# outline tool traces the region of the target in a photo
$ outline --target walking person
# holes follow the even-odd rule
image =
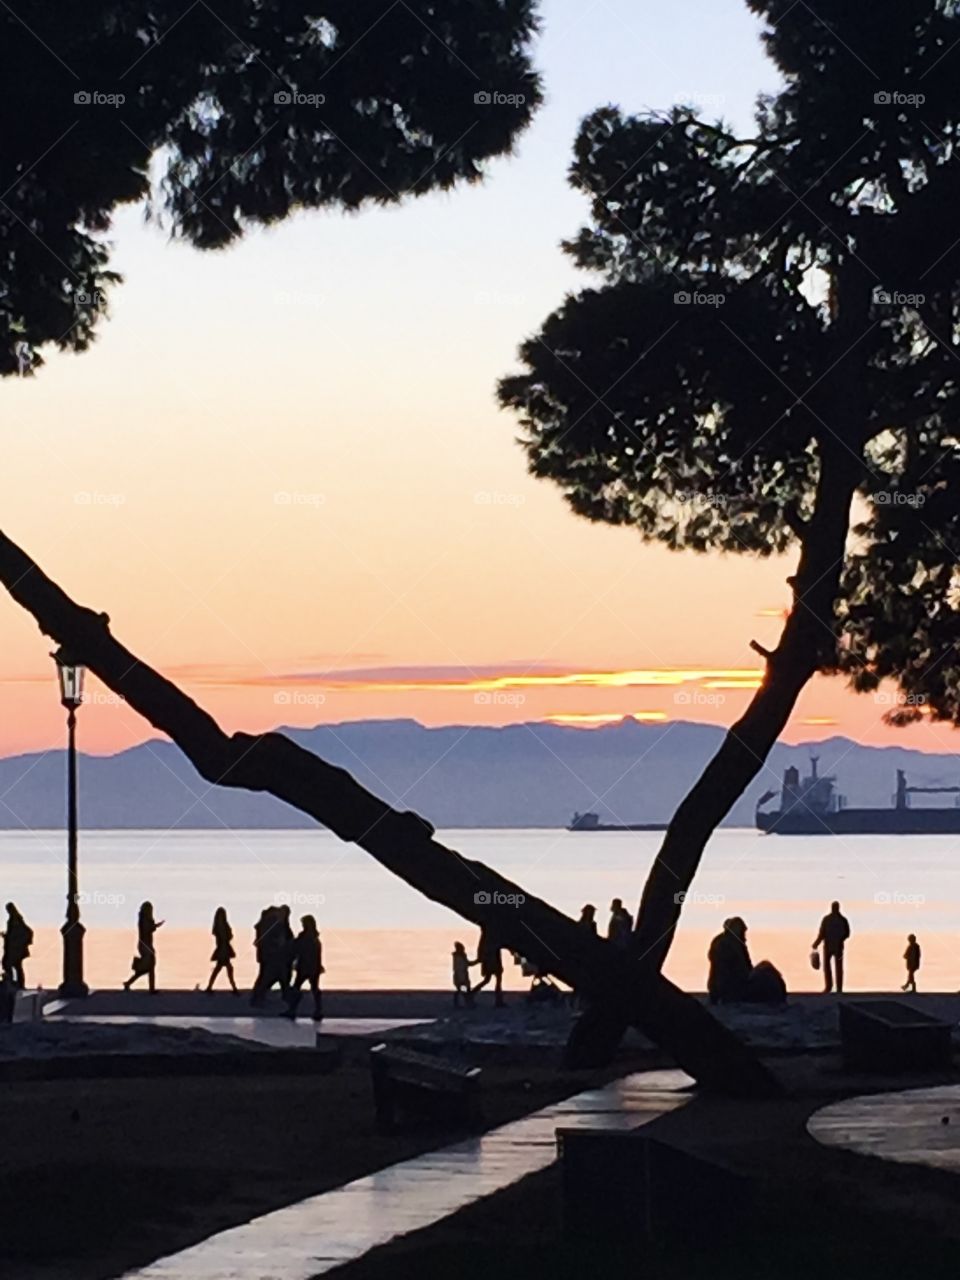
[[[844,949],[851,932],[848,920],[842,915],[839,902],[834,901],[831,905],[831,911],[822,919],[818,934],[812,945],[812,950],[823,947],[824,993],[830,993],[835,987],[838,994],[842,994],[844,975]]]
[[[29,956],[34,937],[33,932],[13,902],[7,902],[6,907],[7,917],[3,937],[2,961],[0,965],[4,979],[13,985],[15,990],[23,990],[25,986],[24,960]]]
[[[921,949],[917,941],[916,935],[911,933],[908,937],[908,944],[904,954],[907,972],[907,979],[901,988],[903,992],[917,993],[916,974],[921,964]]]
[[[301,931],[293,941],[292,950],[292,981],[287,996],[288,1007],[287,1014],[292,1020],[296,1018],[302,987],[307,983],[313,995],[313,1021],[321,1021],[323,1017],[320,978],[324,970],[322,959],[322,945],[314,915],[305,915],[301,920]]]
[[[124,990],[129,990],[140,977],[146,976],[148,980],[148,989],[151,994],[156,993],[156,952],[154,942],[154,934],[165,922],[155,920],[152,902],[144,901],[139,908],[137,931],[137,952],[133,958],[131,975],[123,984]]]
[[[481,980],[473,989],[474,994],[485,988],[492,980],[494,984],[495,998],[495,1007],[504,1007],[505,1003],[502,990],[503,971],[502,946],[495,927],[489,923],[485,923],[481,928],[476,959],[469,964],[480,966]]]
[[[611,903],[611,915],[609,920],[607,937],[610,942],[621,949],[629,948],[633,927],[632,915],[625,908],[620,898],[614,898]]]
[[[258,964],[258,973],[251,995],[250,1004],[255,1007],[262,1006],[274,985],[279,985],[282,999],[286,1001],[289,994],[291,972],[294,958],[293,949],[293,933],[289,923],[290,907],[274,905],[263,910],[255,926],[255,948]]]
[[[469,974],[469,960],[464,944],[456,940],[452,954],[453,1003],[455,1007],[460,1007],[462,995],[464,1004],[468,1007],[472,1007],[474,1003]]]
[[[215,944],[211,959],[214,965],[206,990],[208,994],[212,992],[215,982],[221,971],[226,971],[230,985],[235,994],[239,994],[232,962],[236,954],[232,945],[233,931],[229,923],[225,908],[221,906],[216,909],[212,925],[212,932]]]

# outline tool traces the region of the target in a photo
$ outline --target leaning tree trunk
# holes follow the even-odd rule
[[[803,688],[818,670],[832,666],[836,659],[835,608],[842,576],[854,494],[867,469],[861,453],[869,418],[864,367],[854,358],[854,368],[841,368],[867,331],[871,282],[855,260],[839,267],[834,295],[838,312],[830,368],[820,381],[829,382],[823,401],[832,423],[820,419],[818,478],[811,519],[798,527],[801,549],[796,575],[789,580],[793,594],[792,606],[776,649],[772,653],[752,644],[765,660],[765,677],[742,717],[729,729],[719,749],[672,818],[643,890],[631,951],[645,972],[659,972],[672,944],[683,905],[711,835],[761,769],[787,723]],[[628,1023],[620,1006],[610,999],[596,1002],[572,1030],[569,1051],[572,1057],[601,1061],[611,1057]]]
[[[434,840],[432,826],[413,812],[398,812],[363,788],[347,772],[319,758],[279,733],[226,735],[207,712],[112,637],[107,616],[77,605],[17,546],[0,533],[0,578],[12,597],[35,617],[42,632],[64,647],[145,718],[175,742],[209,783],[267,792],[315,818],[345,841],[356,843],[412,887],[477,924],[492,926],[505,947],[524,955],[595,1001],[613,994],[624,1023],[634,1022],[700,1083],[728,1092],[765,1095],[776,1091],[776,1081],[751,1052],[698,1003],[655,972],[580,928],[573,920],[481,863],[465,858]]]

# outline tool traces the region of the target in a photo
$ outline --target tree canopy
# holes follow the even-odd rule
[[[822,652],[820,666],[841,665],[863,689],[890,675],[939,714],[960,721],[956,550],[960,545],[959,347],[960,241],[957,230],[960,24],[955,0],[880,0],[866,17],[856,6],[818,1],[751,0],[749,7],[766,21],[764,41],[784,80],[780,93],[759,99],[749,137],[682,104],[658,115],[630,116],[606,106],[585,119],[577,139],[570,181],[590,202],[590,222],[563,247],[579,267],[600,280],[567,300],[521,348],[522,372],[501,382],[500,400],[519,414],[531,471],[558,484],[576,513],[623,525],[673,548],[772,554],[804,540],[829,452],[856,460],[857,519],[837,604],[843,645]]]
[[[104,234],[118,205],[142,202],[178,236],[201,248],[223,248],[252,228],[277,222],[298,209],[355,209],[480,179],[485,160],[507,151],[542,99],[539,82],[530,62],[530,44],[536,27],[535,0],[412,0],[386,7],[378,0],[332,0],[310,5],[293,0],[99,0],[67,7],[48,0],[11,0],[0,9],[0,372],[29,372],[43,362],[39,350],[46,342],[77,351],[87,348],[116,276]]]

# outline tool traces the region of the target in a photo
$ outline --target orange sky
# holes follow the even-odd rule
[[[302,215],[225,253],[203,255],[170,243],[135,210],[123,212],[114,227],[115,265],[126,274],[94,350],[80,357],[52,355],[39,377],[0,384],[5,451],[0,494],[1,524],[77,599],[111,614],[115,635],[184,685],[233,729],[403,715],[429,723],[499,723],[552,716],[587,725],[616,714],[729,723],[743,708],[757,661],[748,641],[774,642],[793,562],[669,555],[625,530],[594,526],[570,515],[554,487],[527,476],[514,420],[494,407],[494,382],[514,367],[516,347],[574,287],[582,287],[557,247],[585,218],[584,205],[564,181],[578,119],[602,101],[616,100],[630,110],[700,99],[729,118],[748,123],[754,94],[776,84],[742,0],[692,0],[649,25],[633,0],[609,0],[590,23],[573,0],[547,0],[538,59],[547,77],[548,104],[511,159],[493,165],[486,185],[354,217]],[[0,601],[0,753],[39,749],[62,742],[63,724],[46,643],[30,619],[4,596]],[[843,732],[863,740],[953,750],[951,731],[924,725],[895,733],[879,723],[890,703],[848,695],[838,682],[817,681],[804,696],[789,735],[795,740]],[[94,688],[81,723],[81,745],[96,752],[121,749],[149,733],[128,709]]]

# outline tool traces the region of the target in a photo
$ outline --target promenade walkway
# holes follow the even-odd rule
[[[200,1244],[126,1274],[125,1280],[312,1280],[401,1235],[420,1230],[554,1162],[556,1158],[556,1128],[634,1129],[686,1104],[690,1079],[677,1070],[634,1074],[603,1087],[584,1092],[484,1134],[402,1162],[221,1233]]]

